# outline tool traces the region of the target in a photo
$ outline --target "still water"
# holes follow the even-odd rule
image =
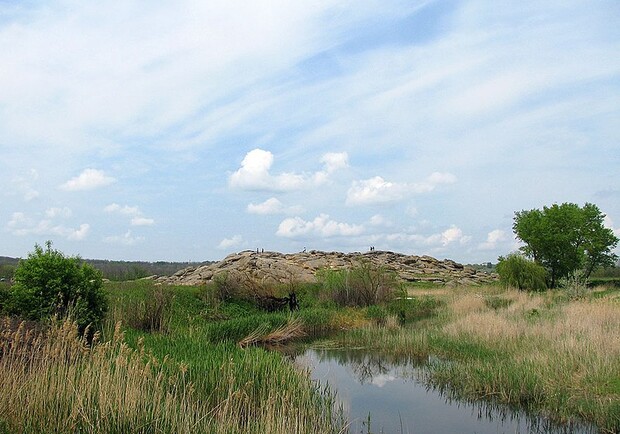
[[[423,381],[423,368],[414,363],[387,361],[382,357],[359,350],[319,350],[309,349],[294,358],[297,364],[310,370],[312,378],[336,392],[338,400],[351,422],[349,433],[408,433],[412,434],[439,433],[475,433],[479,434],[520,433],[594,433],[598,430],[590,426],[554,426],[544,418],[530,418],[522,412],[513,411],[500,406],[491,406],[487,403],[471,403],[449,399],[438,391],[428,387]]]

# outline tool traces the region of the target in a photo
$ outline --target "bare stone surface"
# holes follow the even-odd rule
[[[322,269],[342,269],[356,266],[360,260],[369,260],[374,264],[395,272],[401,280],[409,282],[434,282],[452,285],[465,284],[485,284],[497,280],[497,275],[481,272],[448,259],[439,260],[429,256],[406,255],[387,251],[375,251],[364,253],[325,252],[313,250],[308,252],[289,254],[270,252],[243,251],[231,254],[219,262],[197,267],[189,267],[180,271],[169,277],[161,277],[157,280],[162,283],[182,285],[200,285],[208,282],[221,273],[238,273],[265,283],[316,282],[316,272]]]

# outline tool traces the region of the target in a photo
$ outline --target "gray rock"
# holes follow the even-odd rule
[[[445,284],[455,282],[474,285],[488,283],[497,280],[497,275],[480,272],[451,260],[440,260],[427,256],[406,255],[387,251],[377,251],[362,253],[323,252],[314,250],[303,253],[285,254],[277,252],[266,252],[258,253],[249,250],[229,255],[219,262],[197,267],[189,267],[176,273],[170,277],[156,279],[162,283],[185,285],[201,285],[213,280],[220,273],[237,273],[265,283],[316,282],[316,272],[322,269],[343,269],[355,266],[361,261],[367,260],[378,266],[394,271],[401,280],[409,282],[430,281]]]

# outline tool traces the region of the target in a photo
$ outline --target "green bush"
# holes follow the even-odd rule
[[[145,298],[142,300],[135,300],[129,305],[131,313],[128,319],[128,325],[135,329],[147,332],[160,332],[164,333],[169,332],[172,319],[172,309],[174,297],[174,292],[171,288],[163,286],[155,286],[147,289]]]
[[[340,306],[353,306],[364,307],[386,302],[393,299],[400,286],[394,273],[367,260],[360,260],[357,265],[349,269],[337,270],[322,269],[317,276],[328,296]]]
[[[62,252],[52,249],[52,243],[48,240],[45,251],[40,245],[35,245],[35,250],[29,254],[27,259],[20,261],[14,276],[15,283],[10,289],[7,303],[9,313],[13,314],[32,320],[39,320],[53,316],[62,317],[70,316],[75,321],[82,332],[90,325],[98,329],[107,310],[107,300],[102,289],[102,273],[84,262],[78,257],[67,257]]]
[[[547,274],[545,269],[541,266],[519,254],[514,253],[504,257],[500,257],[496,270],[500,277],[500,281],[507,287],[514,287],[520,290],[542,290],[547,288],[546,281]]]

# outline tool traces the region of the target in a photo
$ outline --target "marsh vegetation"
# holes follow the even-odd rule
[[[296,367],[284,353],[265,349],[262,344],[294,343],[317,348],[362,348],[388,361],[392,358],[425,361],[422,381],[452,399],[474,400],[518,409],[560,423],[583,421],[594,424],[602,432],[620,431],[620,291],[612,288],[526,292],[495,286],[460,287],[410,286],[373,284],[378,297],[346,298],[348,281],[359,285],[360,279],[328,273],[329,283],[268,285],[257,282],[218,280],[204,287],[159,286],[150,281],[110,282],[103,285],[109,307],[99,332],[87,341],[72,320],[52,320],[40,323],[3,319],[0,340],[0,387],[4,395],[0,405],[0,432],[213,432],[328,433],[347,432],[352,426],[338,406],[333,390],[313,381],[305,370]],[[297,311],[266,312],[255,302],[254,293],[284,296],[294,289],[301,308]],[[371,282],[393,282],[388,275]]]

